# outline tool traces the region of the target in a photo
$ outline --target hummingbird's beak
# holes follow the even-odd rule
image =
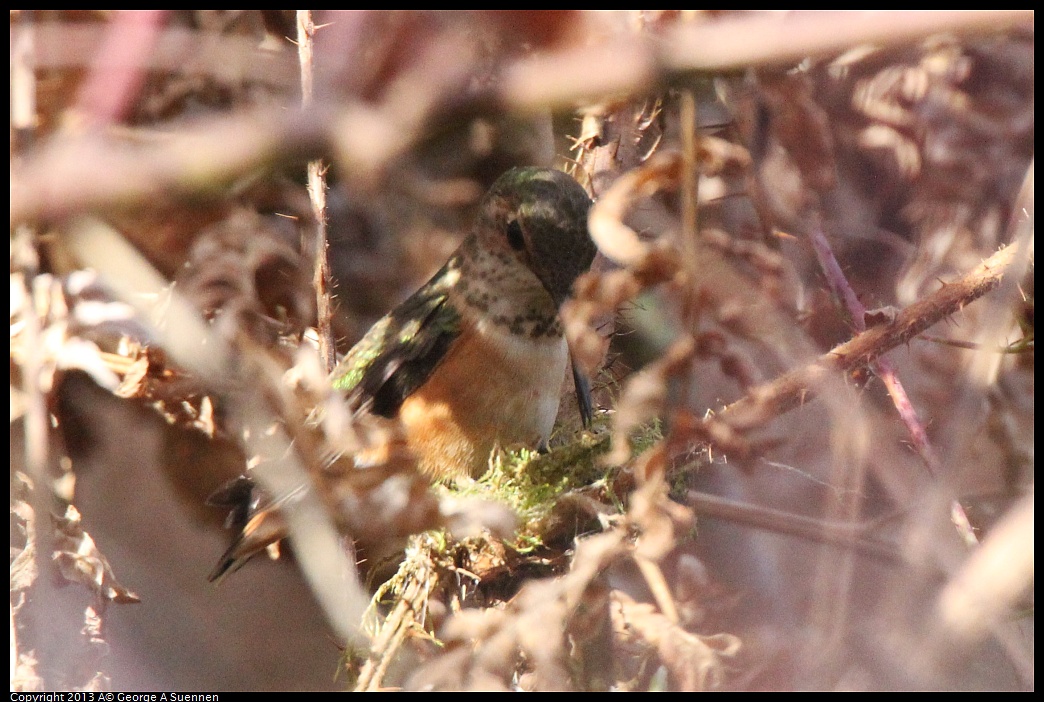
[[[575,358],[571,354],[571,363],[576,396],[584,428],[590,428],[593,416],[590,382],[585,372],[581,367]]]
[[[578,362],[571,346],[569,350],[575,392],[579,410],[584,428],[590,428],[593,418],[593,405],[591,395],[590,381],[585,370]],[[566,299],[573,295],[571,290],[560,299],[555,299],[561,316],[562,307]],[[567,344],[570,343],[567,335]],[[557,297],[552,293],[553,298]]]

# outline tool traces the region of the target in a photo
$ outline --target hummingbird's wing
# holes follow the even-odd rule
[[[460,315],[448,301],[450,280],[447,276],[452,260],[425,285],[398,307],[375,324],[349,352],[330,376],[332,384],[345,393],[349,406],[366,408],[377,415],[389,417],[396,413],[403,400],[423,384],[445,356],[448,349],[460,333]],[[242,477],[225,486],[211,497],[210,503],[232,508],[229,526],[239,534],[208,578],[217,583],[244,564],[255,554],[287,535],[286,525],[278,511],[288,497],[279,501],[266,501],[249,478]]]
[[[460,314],[448,300],[450,285],[448,273],[452,260],[412,296],[375,324],[349,352],[334,371],[330,379],[334,387],[344,391],[351,406],[365,407],[378,416],[393,416],[406,398],[424,383],[443,359],[453,342],[461,332]]]

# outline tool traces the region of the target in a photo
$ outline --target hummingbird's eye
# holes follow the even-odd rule
[[[507,230],[507,236],[508,242],[513,249],[521,251],[525,246],[525,240],[521,226],[517,220],[513,220],[508,223]]]

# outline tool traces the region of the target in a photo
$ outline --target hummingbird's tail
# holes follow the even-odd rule
[[[236,571],[254,556],[262,551],[278,545],[288,534],[285,522],[277,510],[269,509],[258,513],[250,520],[231,545],[223,554],[214,570],[208,576],[209,581],[219,585],[230,574]]]
[[[208,581],[219,584],[229,575],[237,570],[253,557],[262,551],[275,546],[288,535],[286,523],[276,506],[270,502],[262,505],[258,488],[250,478],[241,476],[217,491],[207,500],[208,504],[231,508],[225,526],[235,530],[236,536],[208,577]]]

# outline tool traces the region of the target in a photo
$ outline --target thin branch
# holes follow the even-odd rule
[[[890,361],[885,358],[877,358],[870,364],[873,371],[884,383],[898,413],[911,438],[912,443],[930,475],[938,477],[941,473],[941,465],[937,454],[929,441],[924,425]],[[810,228],[809,237],[820,265],[835,295],[839,298],[847,312],[851,325],[859,332],[865,332],[867,311],[847,280],[819,224]],[[974,538],[970,529],[964,536]]]
[[[951,283],[944,283],[940,289],[901,311],[892,322],[871,328],[819,357],[816,361],[786,374],[767,384],[755,388],[707,421],[723,423],[734,430],[753,428],[810,400],[822,380],[832,374],[850,372],[867,366],[890,350],[909,341],[941,320],[951,315],[998,286],[1015,257],[1016,247],[1009,246],[1000,250],[961,279]]]
[[[903,554],[892,545],[864,536],[875,524],[847,523],[821,520],[754,504],[738,502],[703,492],[689,491],[686,496],[686,501],[695,511],[698,516],[718,518],[768,531],[798,537],[806,540],[848,548],[864,555],[895,564],[902,564],[908,561]]]
[[[332,372],[336,363],[336,349],[332,326],[332,308],[329,287],[332,276],[328,257],[325,165],[319,158],[308,163],[308,192],[316,224],[314,242],[304,250],[314,250],[315,258],[313,276],[313,286],[316,294],[317,326],[320,358],[327,373]],[[297,42],[301,68],[302,108],[306,111],[312,106],[314,99],[314,36],[317,30],[310,11],[300,9],[297,13]]]

